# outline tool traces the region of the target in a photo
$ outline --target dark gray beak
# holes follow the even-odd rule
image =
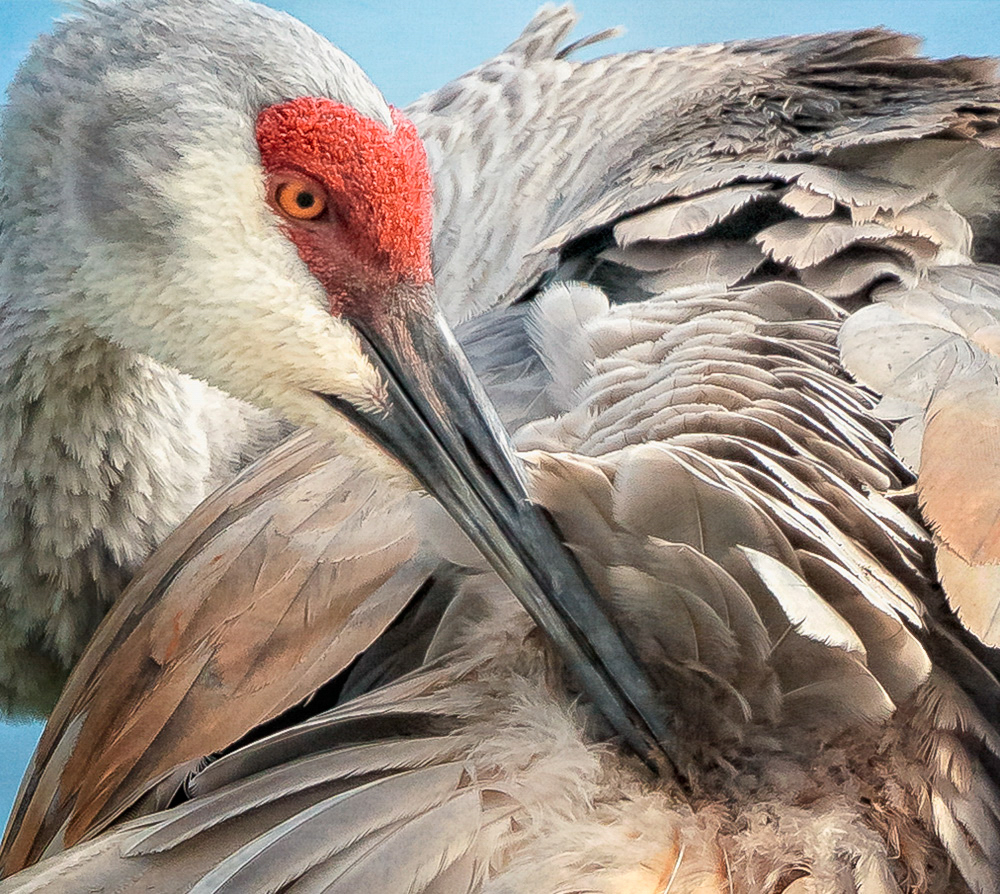
[[[393,305],[393,311],[367,321],[352,318],[368,357],[388,387],[388,407],[384,412],[368,414],[332,395],[324,398],[357,425],[364,433],[409,470],[461,526],[561,654],[572,675],[613,728],[648,764],[670,773],[670,766],[663,749],[674,740],[661,700],[621,634],[606,613],[585,574],[561,540],[552,520],[528,498],[523,468],[496,413],[449,328],[424,294],[419,301],[405,300]]]

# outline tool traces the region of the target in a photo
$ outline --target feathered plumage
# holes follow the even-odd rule
[[[880,30],[612,56],[578,64],[560,50],[575,19],[568,9],[544,9],[505,53],[410,107],[428,148],[436,180],[435,264],[440,300],[529,466],[533,487],[655,683],[674,723],[666,749],[677,776],[657,776],[619,745],[509,592],[432,500],[387,489],[378,475],[305,431],[275,449],[202,505],[148,560],[77,667],[44,735],[4,844],[7,872],[50,856],[0,885],[2,893],[67,890],[243,891],[638,892],[681,894],[990,894],[1000,886],[1000,750],[995,537],[996,318],[1000,301],[996,243],[999,88],[986,61],[919,59],[912,40]]]

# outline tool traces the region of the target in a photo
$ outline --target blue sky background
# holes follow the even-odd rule
[[[618,0],[576,0],[583,19],[577,37],[619,24],[627,28],[624,38],[602,45],[601,52],[864,27],[879,24],[925,37],[925,52],[932,55],[1000,55],[1000,4],[995,0],[724,0]],[[399,0],[276,0],[267,4],[288,11],[331,39],[361,64],[392,103],[402,106],[471,67],[509,44],[540,3],[535,0],[508,0],[475,4],[465,0],[424,0],[418,3]],[[47,0],[0,0],[0,85],[5,86],[36,35],[46,30],[66,6]],[[41,726],[0,724],[0,819],[8,815],[19,781]]]

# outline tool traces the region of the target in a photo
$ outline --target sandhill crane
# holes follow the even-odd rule
[[[434,177],[436,293],[528,465],[531,486],[604,601],[583,611],[589,590],[536,515],[510,526],[520,468],[447,337],[424,343],[428,310],[426,180],[413,132],[342,55],[295,22],[248,5],[130,0],[89,9],[37,49],[15,88],[3,128],[4,437],[18,439],[3,481],[22,526],[4,525],[8,654],[41,635],[53,656],[70,656],[96,605],[241,458],[275,440],[282,426],[228,394],[314,426],[275,447],[195,510],[144,564],[87,649],[52,716],[4,842],[5,891],[565,891],[780,894],[996,891],[1000,883],[1000,823],[994,482],[997,403],[996,149],[1000,92],[987,62],[919,60],[909,38],[874,31],[569,61],[563,46],[574,16],[549,7],[505,53],[407,110],[423,139]],[[330,416],[323,393],[412,471],[448,511]],[[406,388],[436,439],[389,440]],[[555,597],[571,625],[546,613],[547,572],[572,578]],[[443,446],[456,451],[466,489],[439,477]],[[10,696],[28,704],[36,677],[8,675]],[[546,638],[490,566],[534,609]],[[458,403],[458,415],[442,418],[434,394]],[[326,108],[337,124],[301,124]]]

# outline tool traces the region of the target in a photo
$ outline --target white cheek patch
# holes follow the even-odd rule
[[[264,180],[254,147],[245,146],[246,120],[214,121],[212,144],[189,147],[180,165],[163,177],[159,188],[164,202],[177,211],[154,271],[147,256],[120,251],[110,244],[92,252],[80,273],[86,306],[80,309],[106,337],[220,387],[235,396],[275,409],[297,422],[316,421],[300,418],[304,407],[313,405],[292,395],[313,392],[337,395],[364,410],[375,410],[384,401],[384,384],[361,350],[354,329],[330,314],[326,292],[304,264],[265,200]],[[219,139],[229,131],[230,140]]]

